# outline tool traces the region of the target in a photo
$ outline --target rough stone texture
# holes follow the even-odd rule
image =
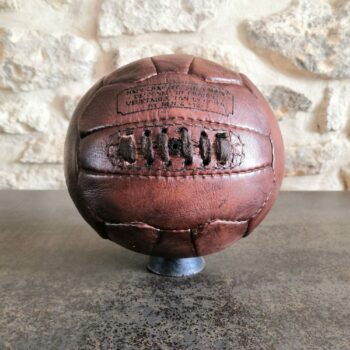
[[[75,1],[73,0],[43,0],[52,7],[57,10],[59,10],[70,5]]]
[[[235,53],[231,46],[218,42],[205,42],[207,43],[188,45],[159,45],[155,44],[151,45],[144,45],[120,47],[116,48],[115,58],[113,67],[116,68],[138,59],[157,55],[177,53],[178,54],[188,54],[197,56],[214,61],[231,69],[237,70]]]
[[[38,164],[53,163],[63,163],[63,150],[65,135],[64,134],[60,135],[55,135],[41,136],[37,138],[32,139],[26,144],[24,152],[19,161],[22,163]]]
[[[65,182],[63,172],[63,166],[54,164],[11,164],[10,166],[0,167],[0,188],[13,189],[59,189],[65,187]]]
[[[27,91],[42,88],[53,88],[58,87],[71,81],[77,81],[91,77],[93,72],[96,58],[96,54],[94,46],[87,41],[77,36],[71,34],[53,35],[36,31],[4,29],[0,29],[0,43],[2,47],[2,58],[0,64],[0,87],[10,89],[16,91]]]
[[[47,131],[50,114],[50,110],[47,104],[32,100],[28,98],[21,98],[7,95],[1,96],[0,94],[0,132],[11,134],[26,134],[34,131],[41,132]]]
[[[342,85],[337,87],[329,87],[325,89],[324,96],[323,100],[319,108],[318,115],[318,126],[319,130],[323,133],[333,131],[338,131],[343,129],[347,121],[349,114],[349,104],[350,96],[349,92],[350,90],[346,85]]]
[[[0,11],[8,11],[17,10],[20,6],[20,0],[0,0]]]
[[[98,33],[100,37],[114,37],[123,34],[137,34],[153,32],[193,32],[203,27],[209,21],[215,18],[218,12],[218,8],[225,1],[221,0],[214,0],[210,1],[202,0],[161,0],[156,2],[149,0],[138,1],[122,0],[103,0],[99,17],[98,26]]]
[[[157,55],[170,54],[174,53],[174,49],[170,46],[154,44],[150,44],[152,45],[148,45],[128,46],[120,47],[115,51],[112,69],[115,69],[131,62],[145,57],[149,57]]]
[[[218,63],[230,69],[238,70],[237,63],[237,55],[235,51],[231,45],[226,45],[220,42],[205,42],[195,45],[184,45],[176,47],[175,46],[174,53],[190,54],[208,59]]]
[[[344,183],[346,190],[350,191],[350,164],[347,165],[341,168],[340,173],[342,179]]]
[[[313,1],[305,0],[294,0],[286,10],[260,20],[247,22],[247,33],[252,46],[258,49],[264,49],[285,57],[297,68],[318,75],[334,78],[341,78],[350,77],[350,1],[337,1],[332,4],[326,0]]]
[[[224,350],[228,349],[251,350],[292,349],[347,350],[350,342],[349,326],[350,308],[350,254],[349,215],[350,193],[281,193],[274,208],[255,234],[240,241],[236,246],[206,258],[206,267],[201,274],[187,278],[165,278],[146,272],[147,257],[124,249],[98,237],[79,215],[66,193],[55,191],[6,191],[0,195],[0,301],[0,349],[46,349],[84,350],[97,349],[125,349],[130,350],[159,349]]]
[[[286,117],[294,117],[297,112],[309,112],[312,102],[303,94],[297,92],[289,88],[282,86],[276,86],[272,88],[272,91],[268,92],[265,90],[265,95],[271,107],[274,111],[276,117],[280,120]]]
[[[74,111],[81,97],[80,95],[76,96],[66,95],[62,97],[63,107],[64,116],[69,120],[73,114]]]
[[[323,169],[332,165],[332,163],[341,148],[340,142],[327,142],[323,144],[316,144],[300,145],[286,148],[285,176],[292,176],[315,175],[320,174]]]

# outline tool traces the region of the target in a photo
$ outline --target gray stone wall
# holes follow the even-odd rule
[[[41,189],[65,188],[62,169],[63,155],[63,143],[69,119],[81,95],[101,76],[118,67],[141,57],[167,53],[187,53],[205,57],[248,75],[263,92],[274,110],[284,136],[286,151],[286,176],[282,189],[293,190],[350,190],[350,0],[279,0],[81,0],[0,0],[0,188]]]

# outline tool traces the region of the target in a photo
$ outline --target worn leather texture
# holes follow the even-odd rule
[[[220,251],[251,232],[264,218],[274,203],[282,181],[284,164],[283,143],[278,125],[270,108],[262,95],[246,76],[229,70],[213,62],[187,55],[164,55],[136,61],[113,72],[96,83],[84,96],[77,107],[71,120],[65,143],[65,176],[70,195],[82,216],[103,238],[107,238],[129,249],[146,254],[174,258],[204,255]]]

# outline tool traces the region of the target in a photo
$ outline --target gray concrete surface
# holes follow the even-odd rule
[[[65,192],[20,192],[1,191],[0,196],[0,349],[241,349],[350,349],[350,193],[282,193],[269,216],[255,232],[225,251],[206,257],[206,269],[197,276],[177,279],[157,276],[146,271],[147,257],[128,251],[100,238],[82,220]]]

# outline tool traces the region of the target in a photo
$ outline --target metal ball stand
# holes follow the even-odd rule
[[[147,268],[151,272],[160,275],[174,277],[181,277],[188,276],[196,274],[200,272],[204,269],[205,265],[205,261],[203,257],[180,258],[174,259],[167,259],[162,257],[152,256],[151,255]]]

